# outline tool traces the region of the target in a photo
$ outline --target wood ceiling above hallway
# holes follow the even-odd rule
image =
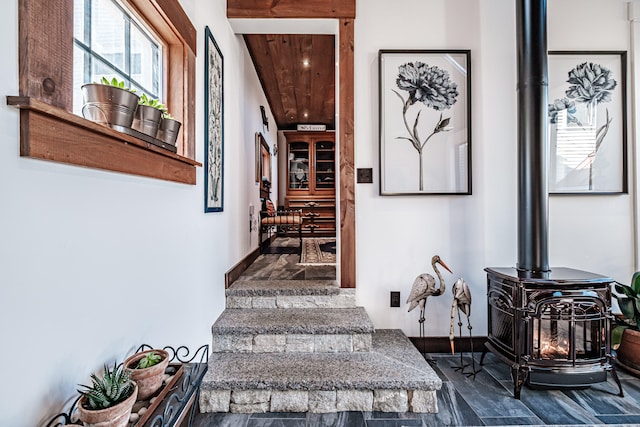
[[[328,129],[335,129],[335,40],[333,35],[266,34],[246,34],[244,37],[279,130],[289,130],[296,129],[296,125],[302,123],[325,124]]]

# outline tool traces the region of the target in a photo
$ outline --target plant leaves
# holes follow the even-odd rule
[[[617,350],[620,345],[624,331],[627,327],[628,326],[620,325],[616,325],[612,330],[611,338],[612,342],[612,349]]]

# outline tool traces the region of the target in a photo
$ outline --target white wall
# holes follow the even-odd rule
[[[417,274],[431,272],[430,259],[436,253],[454,270],[454,275],[444,274],[447,285],[446,295],[430,299],[427,304],[426,336],[448,336],[451,301],[450,287],[457,277],[463,276],[470,285],[474,298],[472,320],[475,335],[486,335],[486,284],[485,267],[514,267],[516,260],[516,67],[515,1],[508,0],[399,0],[391,8],[386,0],[358,1],[355,37],[355,167],[374,167],[374,184],[356,184],[357,265],[357,300],[364,305],[378,328],[400,328],[410,336],[418,336],[418,312],[408,313],[404,304]],[[473,196],[444,196],[380,197],[378,191],[379,173],[378,136],[378,49],[471,49],[472,99],[472,142]],[[632,197],[627,195],[612,196],[552,197],[550,203],[550,259],[552,266],[566,266],[600,273],[627,282],[633,270],[633,226]],[[629,25],[625,0],[549,0],[549,50],[629,50]],[[389,308],[389,293],[392,289],[401,291],[402,308]]]
[[[254,181],[254,132],[262,130],[259,106],[267,104],[241,38],[233,34],[226,20],[225,1],[203,2],[184,0],[182,4],[197,30],[197,160],[203,163],[204,26],[209,25],[225,60],[224,87],[224,213],[203,213],[203,169],[197,168],[197,186],[186,185],[23,158],[19,156],[19,111],[0,102],[0,350],[0,365],[4,367],[0,405],[0,425],[16,427],[42,425],[44,418],[67,409],[64,401],[76,395],[77,384],[89,382],[89,374],[100,369],[103,363],[121,360],[143,342],[156,346],[186,345],[194,349],[211,341],[210,327],[224,307],[224,273],[257,245],[257,232],[249,239],[248,204],[259,206],[258,187]],[[18,0],[6,0],[0,20],[0,95],[18,95]],[[277,139],[274,125],[266,138],[272,145]]]

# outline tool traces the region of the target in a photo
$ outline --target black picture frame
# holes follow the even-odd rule
[[[208,26],[205,26],[205,95],[204,99],[205,137],[204,169],[205,175],[204,208],[205,213],[210,212],[223,212],[224,190],[224,93],[223,87],[224,79],[224,61],[223,56]]]
[[[471,108],[471,50],[379,50],[379,83],[380,195],[387,196],[422,195],[472,195]],[[439,85],[438,91],[431,91],[428,86]]]
[[[627,146],[627,51],[550,51],[548,63],[549,85],[549,140],[550,153],[549,176],[549,193],[553,195],[607,195],[628,193]]]

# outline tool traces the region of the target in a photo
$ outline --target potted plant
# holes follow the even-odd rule
[[[161,121],[160,124],[157,135],[157,139],[159,139],[164,142],[173,145],[175,145],[178,134],[182,123],[176,120],[167,112],[165,112]]]
[[[617,283],[613,287],[618,294],[614,294],[618,302],[622,315],[618,318],[612,334],[612,344],[614,349],[617,350],[617,361],[620,365],[636,375],[640,377],[640,332],[639,328],[640,322],[640,271],[633,274],[630,286]]]
[[[163,115],[167,110],[164,104],[160,103],[158,99],[148,97],[144,92],[140,97],[133,121],[132,128],[138,131],[155,138]]]
[[[102,76],[100,83],[89,83],[82,86],[84,101],[82,112],[85,118],[92,121],[110,126],[115,125],[131,128],[135,112],[140,98],[131,90],[125,88],[124,82],[114,78],[110,80]]]
[[[138,386],[138,400],[144,400],[150,397],[161,387],[164,374],[169,362],[169,355],[167,351],[159,349],[152,349],[133,354],[126,359],[124,363],[125,370],[130,374],[132,379]]]
[[[132,408],[137,399],[138,389],[136,383],[132,380],[129,373],[123,369],[123,364],[114,365],[112,370],[105,365],[102,379],[95,374],[91,374],[92,386],[81,385],[86,390],[77,390],[81,395],[78,405],[78,416],[85,426],[116,427],[125,427],[128,422]]]

